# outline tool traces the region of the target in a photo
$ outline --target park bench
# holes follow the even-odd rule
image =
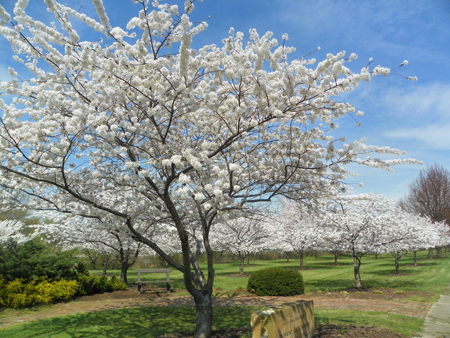
[[[167,291],[168,292],[170,292],[171,287],[170,283],[172,283],[172,282],[169,277],[170,272],[171,274],[171,269],[137,269],[134,271],[138,273],[138,278],[136,283],[138,286],[138,292],[141,293],[141,286],[145,284],[156,283],[166,283]],[[141,278],[141,273],[166,273],[166,279],[161,281],[142,281]]]

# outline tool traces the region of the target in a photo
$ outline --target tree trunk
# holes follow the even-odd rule
[[[212,290],[205,290],[200,294],[201,296],[194,297],[196,312],[196,326],[194,336],[194,338],[207,338],[211,337],[212,325]]]
[[[121,270],[120,281],[126,284],[128,284],[127,279],[127,273],[129,266],[128,262],[126,261],[121,261]]]
[[[104,254],[103,257],[103,263],[102,261],[103,267],[103,275],[106,275],[106,271],[109,263],[110,257],[111,259],[111,254]]]
[[[428,251],[428,259],[432,259],[433,253],[433,248],[429,248]]]
[[[362,283],[360,275],[360,270],[361,258],[359,258],[355,255],[353,256],[354,260],[354,269],[355,283],[355,287],[359,289],[360,288],[362,288]]]
[[[417,266],[417,251],[413,251],[414,259],[414,265]]]
[[[401,253],[396,253],[395,255],[394,253],[395,261],[395,274],[398,274],[399,272],[399,260],[401,259],[402,255]]]
[[[441,257],[442,253],[442,248],[441,247],[437,247],[436,250],[436,255],[437,257]]]
[[[242,255],[240,258],[240,265],[239,274],[242,275],[244,274],[244,259],[245,259]]]
[[[318,256],[318,251],[316,251],[314,252],[315,260],[317,260]]]
[[[339,253],[334,253],[334,265],[336,266],[338,263],[337,264]]]
[[[378,260],[378,253],[375,253],[375,259]]]
[[[300,257],[300,269],[303,269],[304,268],[303,263],[303,258],[304,256],[303,251],[299,253]]]
[[[290,260],[290,253],[288,252],[286,252],[286,256],[287,262],[288,264]]]

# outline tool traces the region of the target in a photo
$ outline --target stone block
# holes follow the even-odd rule
[[[308,338],[313,337],[314,331],[314,318],[313,301],[301,301],[291,304],[287,304],[271,309],[260,311],[253,313],[251,317],[252,333],[252,338]]]

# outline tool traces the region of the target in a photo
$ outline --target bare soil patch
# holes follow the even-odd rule
[[[365,299],[386,300],[391,301],[409,299],[409,298],[422,299],[426,300],[432,298],[433,294],[429,292],[417,291],[402,291],[394,289],[382,288],[360,288],[362,289],[351,288],[351,289],[329,292],[319,292],[307,293],[306,296],[317,297],[355,299]]]

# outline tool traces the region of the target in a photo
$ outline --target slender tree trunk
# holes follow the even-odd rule
[[[337,264],[338,260],[339,253],[334,253],[334,263],[335,267],[338,263]]]
[[[300,269],[303,269],[304,268],[303,261],[304,254],[302,250],[300,253],[299,251],[300,259]]]
[[[318,256],[318,251],[316,251],[314,252],[315,260],[317,260]]]
[[[417,266],[417,251],[413,251],[414,261],[414,265]]]
[[[244,258],[245,260],[244,256],[240,256],[240,267],[239,274],[242,275],[244,274]]]
[[[111,254],[104,254],[103,259],[102,265],[103,267],[103,275],[106,275],[107,271],[106,272],[111,256]]]
[[[355,287],[359,289],[360,288],[362,288],[362,283],[360,275],[360,272],[361,258],[358,258],[357,255],[353,255],[354,261],[354,269],[355,283]]]
[[[249,259],[250,257],[250,253],[247,257],[247,265],[250,265]]]
[[[378,257],[378,253],[375,253],[375,259],[378,260],[379,258]]]
[[[395,274],[398,274],[399,272],[399,261],[402,257],[402,254],[399,252],[398,252],[394,254],[395,260]]]
[[[432,259],[433,255],[433,248],[429,248],[428,251],[428,259]]]
[[[286,252],[287,263],[289,263],[290,259],[290,253],[288,252]]]
[[[127,277],[127,273],[129,266],[128,262],[126,261],[121,261],[121,270],[120,281],[126,284],[128,284]]]

